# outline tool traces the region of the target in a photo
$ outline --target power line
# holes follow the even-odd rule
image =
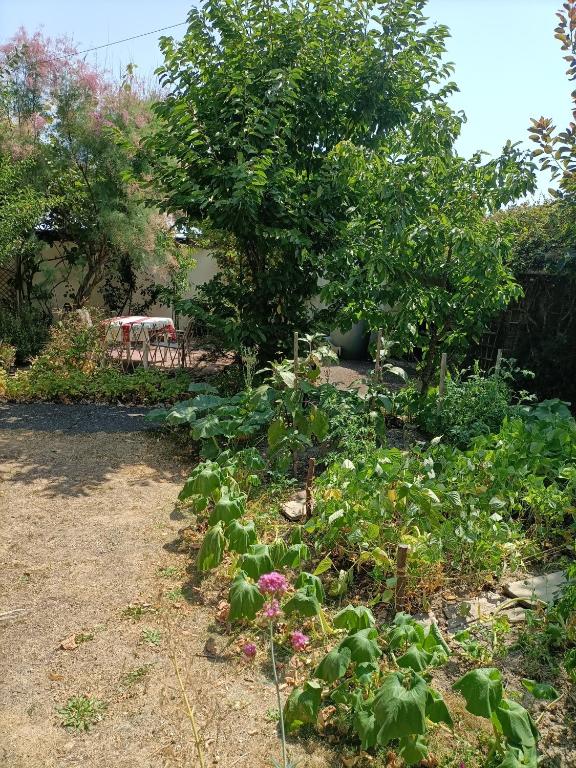
[[[182,26],[188,23],[184,21],[176,24],[157,29],[144,33],[130,37],[97,46],[78,52],[75,55],[79,56],[91,52],[140,38],[153,34]]]

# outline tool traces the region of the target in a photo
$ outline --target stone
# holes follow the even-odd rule
[[[292,522],[299,522],[306,519],[306,490],[302,490],[295,493],[281,508],[281,514]]]
[[[566,573],[562,571],[558,571],[547,574],[539,576],[527,576],[525,579],[510,583],[504,586],[504,593],[509,597],[522,599],[522,603],[529,607],[536,601],[541,601],[547,603],[555,599],[561,592],[566,582]]]

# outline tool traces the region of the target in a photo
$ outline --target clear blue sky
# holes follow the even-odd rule
[[[564,128],[570,118],[570,84],[564,74],[565,66],[558,42],[553,37],[557,11],[563,0],[428,0],[428,14],[431,20],[446,24],[451,30],[447,58],[456,64],[455,79],[461,91],[453,98],[453,106],[466,112],[468,119],[458,146],[460,153],[467,156],[478,148],[496,154],[507,139],[525,141],[530,117],[549,116]],[[51,36],[68,35],[83,49],[184,21],[191,4],[190,0],[75,0],[0,0],[0,42],[5,42],[21,25],[31,32],[40,29]],[[150,75],[161,60],[156,34],[87,55],[118,74],[129,61],[137,64],[141,75]],[[546,190],[549,181],[542,176],[540,190]],[[164,34],[181,35],[183,27]]]

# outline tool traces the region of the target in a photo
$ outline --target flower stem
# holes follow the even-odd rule
[[[287,768],[286,743],[285,736],[284,721],[281,697],[275,660],[274,647],[274,629],[273,624],[271,621],[269,625],[270,631],[270,641],[271,659],[279,711],[279,718],[282,746],[282,752],[283,768]]]

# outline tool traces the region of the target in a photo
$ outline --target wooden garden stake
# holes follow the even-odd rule
[[[445,384],[447,365],[447,353],[442,353],[441,359],[440,374],[438,396],[438,409],[445,394]]]
[[[294,368],[295,386],[296,386],[298,379],[299,355],[299,344],[298,333],[299,332],[295,331],[293,337],[293,348],[294,364]]]
[[[143,341],[142,346],[142,363],[144,368],[149,368],[149,337],[147,329],[143,327],[142,332]]]
[[[406,575],[406,568],[409,546],[404,544],[399,544],[397,548],[396,563],[396,579],[395,602],[395,609],[400,611],[403,607],[403,604],[407,578]]]
[[[381,360],[382,338],[382,332],[379,328],[377,332],[376,353],[376,359],[375,370],[376,380],[380,382],[381,376]]]
[[[306,484],[306,499],[305,503],[306,519],[310,519],[312,515],[314,502],[313,501],[312,486],[315,470],[315,458],[311,457],[309,458]]]
[[[495,366],[495,373],[498,374],[500,373],[502,359],[502,355],[503,351],[500,347],[497,351],[496,361]]]

